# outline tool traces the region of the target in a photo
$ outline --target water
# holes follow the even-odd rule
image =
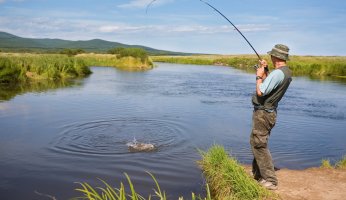
[[[242,163],[249,164],[252,159],[249,144],[252,110],[250,99],[255,87],[254,75],[226,67],[159,64],[157,68],[147,72],[129,72],[119,71],[113,68],[92,67],[93,73],[90,77],[54,87],[44,84],[18,89],[1,88],[0,119],[0,199],[47,199],[36,192],[52,195],[59,199],[66,199],[80,195],[73,189],[79,186],[74,182],[87,182],[95,186],[103,185],[96,178],[102,178],[118,188],[120,181],[126,182],[124,172],[129,174],[138,192],[146,196],[154,188],[154,183],[146,171],[153,173],[170,198],[175,199],[179,196],[190,197],[191,192],[203,193],[203,178],[196,162],[200,157],[196,149],[205,150],[215,143],[222,145]],[[279,107],[277,124],[271,133],[270,146],[276,166],[282,168],[301,169],[320,165],[321,159],[328,158],[333,162],[346,154],[346,122],[346,86],[343,82],[314,80],[295,77]],[[126,144],[135,139],[140,142],[154,144],[157,150],[150,152],[130,153]]]

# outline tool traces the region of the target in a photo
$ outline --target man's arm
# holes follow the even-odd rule
[[[265,67],[268,67],[267,61],[265,60],[261,60],[259,61],[260,63],[260,67],[257,69],[256,74],[256,92],[258,96],[262,96],[263,94],[260,89],[260,85],[262,84],[264,80],[267,76],[267,70],[266,72]]]

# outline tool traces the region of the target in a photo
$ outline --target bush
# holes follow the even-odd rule
[[[65,54],[69,56],[74,56],[78,54],[84,53],[86,52],[82,49],[65,49],[61,51],[60,50],[60,54]]]
[[[113,54],[117,54],[117,58],[129,57],[140,58],[142,62],[144,62],[148,60],[148,56],[147,52],[143,49],[139,48],[127,48],[117,47],[119,48],[115,48],[108,51],[108,53]]]

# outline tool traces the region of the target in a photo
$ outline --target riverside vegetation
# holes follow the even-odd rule
[[[288,62],[288,66],[290,66],[294,76],[330,76],[342,78],[346,78],[346,57],[340,56],[291,56]],[[257,62],[258,58],[254,55],[232,55],[228,56],[214,55],[202,55],[198,56],[152,56],[153,61],[158,62],[176,63],[183,64],[210,65],[215,65],[230,66],[247,71],[254,71],[253,67]],[[262,57],[270,61],[270,57],[267,55],[262,55]],[[268,66],[271,68],[273,66]]]
[[[95,54],[91,53],[87,54],[77,54],[82,52],[81,51],[67,50],[62,52],[62,54],[41,54],[19,53],[0,53],[0,83],[9,83],[24,82],[30,80],[60,80],[68,78],[85,77],[91,73],[89,66],[110,66],[125,70],[134,71],[151,69],[153,65],[151,61],[144,50],[133,48],[131,49],[123,49],[119,51],[117,55],[101,54]]]
[[[200,200],[225,199],[232,200],[278,199],[278,196],[262,187],[251,177],[246,172],[244,168],[233,158],[229,156],[222,146],[215,145],[206,152],[200,151],[202,158],[198,163],[201,168],[206,179],[206,193],[205,197],[192,193],[191,198],[193,200],[199,199]],[[76,188],[77,191],[81,192],[83,196],[77,197],[78,199],[97,200],[122,200],[129,199],[144,200],[147,199],[137,193],[136,192],[132,183],[128,175],[126,173],[125,175],[128,181],[129,188],[131,192],[130,194],[126,194],[124,184],[120,182],[120,188],[114,188],[104,181],[101,180],[105,187],[95,187],[91,186],[87,183],[79,183],[82,188]],[[165,192],[161,190],[160,186],[153,175],[149,173],[153,179],[156,185],[156,188],[153,195],[149,195],[148,199],[154,198],[155,199],[166,200],[167,198]],[[183,196],[178,199],[182,200]]]
[[[191,200],[208,200],[217,199],[238,200],[277,200],[282,198],[278,194],[270,191],[261,186],[246,172],[246,168],[241,165],[234,157],[229,156],[224,147],[218,145],[214,145],[207,152],[201,151],[200,152],[202,159],[197,162],[201,169],[206,180],[206,192],[205,197],[191,193]],[[126,189],[124,184],[120,182],[120,188],[111,187],[107,182],[100,180],[104,186],[102,187],[94,187],[87,183],[78,183],[81,187],[74,189],[83,195],[75,198],[75,199],[96,200],[127,200],[125,199],[139,200],[152,199],[167,200],[166,192],[161,189],[159,184],[154,176],[148,172],[155,184],[154,194],[151,194],[146,198],[137,193],[133,184],[129,176],[125,174],[126,178],[127,178],[129,190]],[[328,160],[322,161],[322,168],[326,168],[340,170],[346,170],[346,155],[341,160],[336,162],[333,167]],[[183,200],[183,196],[178,199]],[[130,191],[129,195],[126,191]]]

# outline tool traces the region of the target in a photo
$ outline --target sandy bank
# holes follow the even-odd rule
[[[279,188],[276,192],[285,200],[341,200],[346,199],[346,170],[337,169],[331,169],[312,168],[304,170],[294,170],[282,169],[276,172],[279,180]]]

